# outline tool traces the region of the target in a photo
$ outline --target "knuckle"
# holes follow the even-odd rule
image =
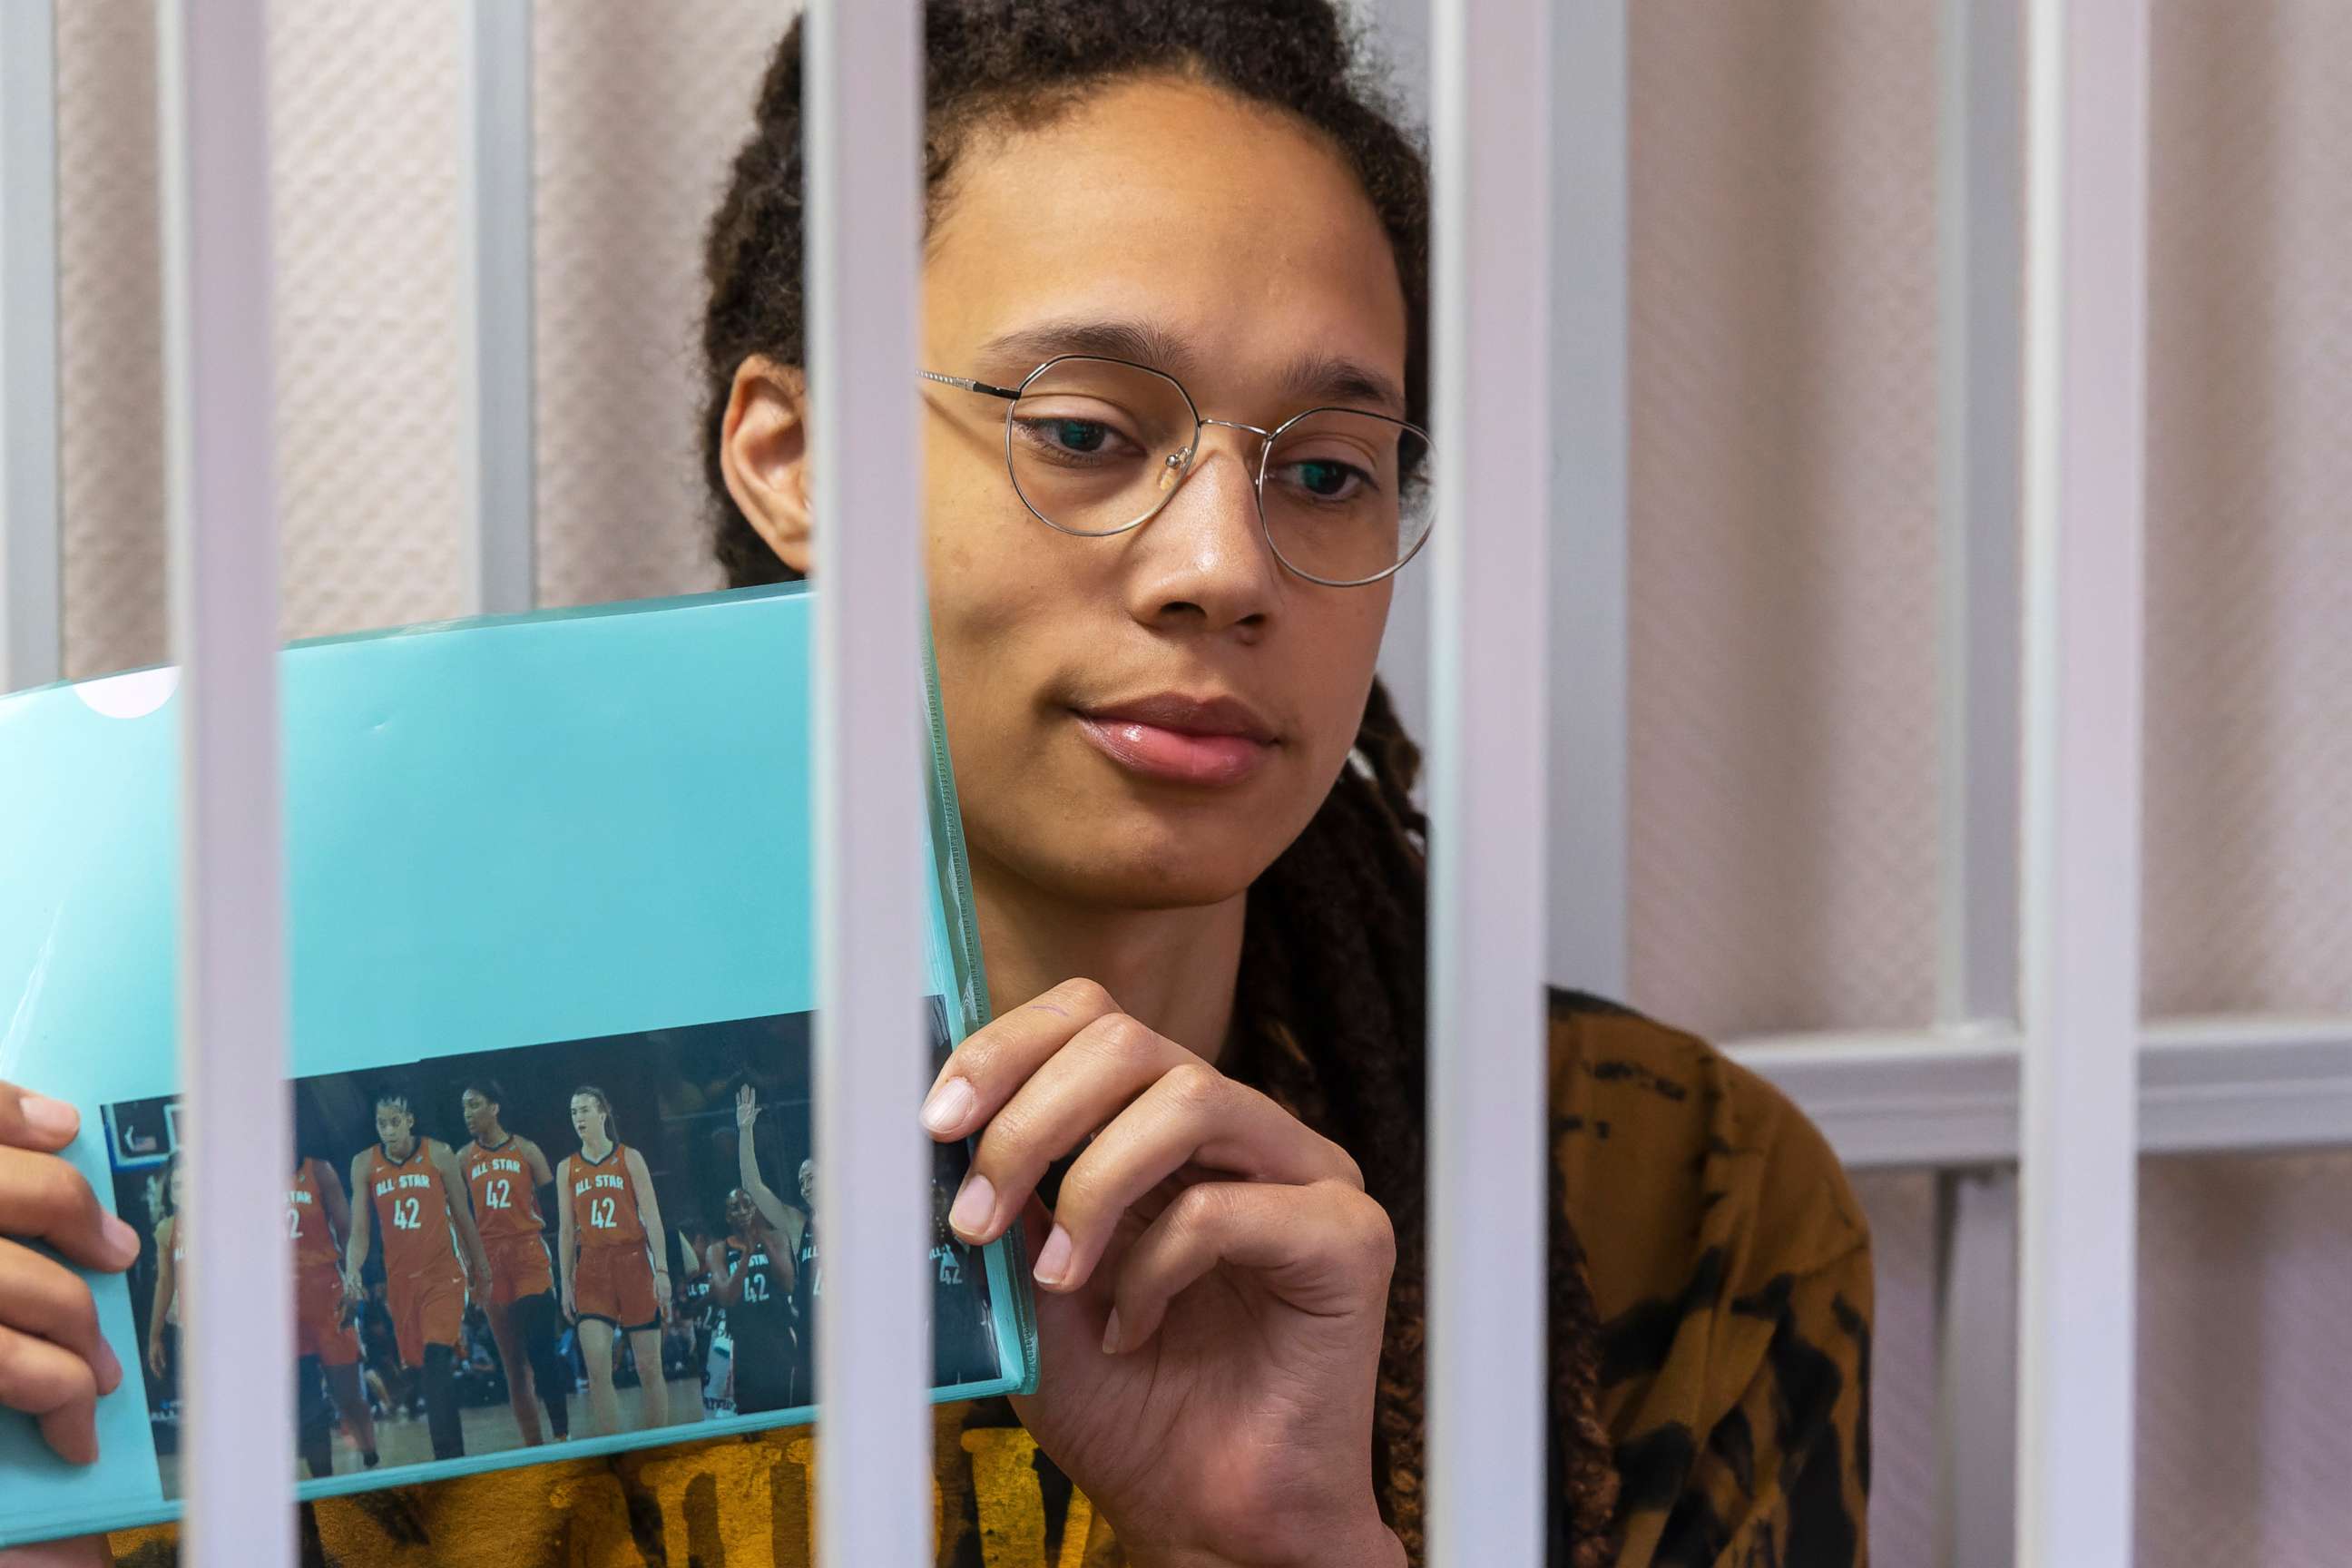
[[[1080,975],[1066,981],[1055,988],[1054,994],[1064,1003],[1086,1014],[1099,1014],[1117,1012],[1117,1005],[1106,988],[1097,982]]]
[[[1200,1183],[1187,1188],[1169,1206],[1171,1227],[1197,1235],[1210,1235],[1221,1230],[1232,1216],[1234,1206],[1232,1196],[1223,1183]]]
[[[1228,1091],[1229,1081],[1214,1068],[1204,1062],[1195,1060],[1183,1063],[1171,1069],[1160,1080],[1166,1093],[1178,1110],[1189,1112],[1205,1111],[1222,1103]]]
[[[1385,1279],[1392,1272],[1397,1254],[1393,1222],[1383,1205],[1359,1191],[1342,1189],[1339,1206],[1341,1221],[1335,1229],[1351,1260],[1367,1274]]]
[[[1158,1040],[1156,1033],[1130,1016],[1115,1013],[1105,1016],[1094,1026],[1091,1032],[1098,1049],[1111,1059],[1124,1061],[1140,1060],[1153,1055]]]
[[[47,1403],[38,1399],[33,1363],[34,1342],[21,1334],[0,1327],[0,1404],[21,1409],[37,1408]]]
[[[1002,1190],[1006,1174],[1028,1159],[1037,1138],[1031,1111],[1016,1103],[1001,1107],[982,1131],[971,1162],[972,1172],[986,1176]]]
[[[1366,1183],[1360,1164],[1344,1146],[1326,1137],[1323,1141],[1332,1160],[1339,1173],[1338,1179],[1360,1195],[1366,1192]]]

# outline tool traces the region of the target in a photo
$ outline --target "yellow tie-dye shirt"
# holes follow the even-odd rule
[[[1843,1568],[1866,1563],[1867,1405],[1872,1280],[1866,1223],[1827,1143],[1783,1096],[1702,1041],[1587,995],[1554,994],[1551,1009],[1551,1101],[1557,1194],[1583,1244],[1601,1321],[1600,1413],[1616,1447],[1620,1563],[1630,1568]],[[799,1568],[811,1562],[811,1438],[803,1428],[521,1468],[318,1502],[310,1513],[310,1552],[341,1568]],[[996,1399],[935,1410],[935,1512],[940,1568],[1112,1568],[1126,1562],[1110,1530]],[[117,1535],[118,1559],[137,1568],[156,1568],[174,1556],[169,1530]]]

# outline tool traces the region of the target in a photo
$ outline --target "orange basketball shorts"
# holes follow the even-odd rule
[[[490,1267],[490,1305],[506,1306],[524,1298],[553,1290],[553,1279],[547,1247],[536,1233],[495,1238],[483,1238]]]
[[[601,1319],[625,1331],[656,1326],[660,1317],[649,1258],[641,1244],[583,1248],[574,1268],[573,1283],[575,1316],[580,1319]]]
[[[355,1364],[360,1359],[361,1349],[355,1330],[343,1321],[344,1295],[341,1275],[331,1268],[297,1270],[295,1306],[296,1354],[298,1358],[316,1356],[325,1366],[336,1367]]]
[[[455,1350],[462,1343],[460,1332],[466,1297],[462,1278],[454,1272],[445,1277],[424,1279],[403,1277],[388,1283],[386,1304],[394,1323],[401,1361],[408,1367],[422,1367],[425,1347],[437,1344]]]

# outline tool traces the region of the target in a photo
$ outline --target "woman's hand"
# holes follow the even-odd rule
[[[993,1241],[1024,1211],[1038,1300],[1042,1364],[1037,1394],[1013,1403],[1025,1426],[1109,1521],[1137,1564],[1375,1564],[1402,1562],[1402,1549],[1377,1515],[1370,1461],[1372,1411],[1394,1245],[1389,1221],[1344,1150],[1124,1013],[1097,984],[1075,979],[978,1031],[951,1054],[925,1105],[925,1127],[942,1142],[984,1129],[950,1223],[969,1242]],[[1051,1163],[1079,1149],[1048,1215],[1034,1189]]]
[[[105,1535],[92,1535],[0,1551],[0,1568],[111,1568],[115,1561]]]
[[[751,1128],[759,1113],[755,1089],[747,1081],[740,1088],[736,1101],[736,1122],[740,1132]]]
[[[120,1273],[139,1258],[140,1238],[127,1223],[105,1211],[80,1173],[57,1155],[79,1132],[79,1115],[69,1107],[0,1082],[0,1405],[34,1415],[48,1445],[68,1460],[87,1465],[98,1458],[94,1404],[122,1383],[123,1368],[100,1335],[91,1289],[70,1269],[20,1242],[38,1238],[82,1267]]]

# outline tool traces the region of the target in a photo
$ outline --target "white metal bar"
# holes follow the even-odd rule
[[[2018,1193],[2013,1170],[1948,1173],[1938,1181],[1938,1405],[1937,1529],[1940,1568],[2011,1568],[2015,1549],[2015,1479]]]
[[[0,692],[58,679],[61,663],[61,513],[59,487],[55,0],[10,0],[0,5]]]
[[[1559,984],[1617,997],[1629,994],[1629,718],[1630,481],[1629,340],[1629,20],[1624,0],[1557,7],[1552,23],[1554,182],[1550,485],[1552,636],[1550,723],[1549,979]]]
[[[1429,1561],[1440,1563],[1531,1563],[1542,1558],[1546,1215],[1542,983],[1546,960],[1546,811],[1551,189],[1549,0],[1436,0],[1432,26],[1434,180],[1432,336],[1439,511],[1434,540],[1433,818],[1430,905]]]
[[[287,1009],[278,687],[278,592],[272,451],[271,262],[265,0],[172,0],[159,7],[173,595],[184,757],[180,988],[191,1245],[182,1371],[187,1391],[181,1448],[189,1468],[184,1547],[195,1568],[282,1568],[295,1561],[289,1481],[294,1465],[290,1258],[278,1220],[291,1129],[284,1077]]]
[[[929,1164],[915,1113],[930,1070],[922,1020],[921,569],[917,468],[903,459],[919,440],[916,383],[921,159],[920,9],[909,0],[814,0],[805,14],[810,353],[818,555],[817,808],[820,968],[817,1153],[821,1192],[856,1205],[858,1222],[825,1230],[825,1286],[817,1329],[824,1453],[817,1473],[821,1560],[831,1568],[912,1568],[931,1559],[931,1467],[925,1253]]]
[[[531,7],[528,0],[471,0],[460,21],[467,157],[460,231],[466,268],[460,341],[467,357],[459,437],[471,485],[463,522],[465,563],[474,614],[524,612],[536,605],[533,269],[534,198],[531,101]]]
[[[1989,1030],[1765,1037],[1725,1043],[1726,1053],[1774,1084],[1802,1110],[1849,1168],[1955,1165],[2015,1159],[2017,1146],[2019,1043],[2015,1032]]]
[[[1378,668],[1397,716],[1409,733],[1424,736],[1429,734],[1431,598],[1428,571],[1415,568],[1395,576]],[[1403,112],[1417,123],[1427,121],[1429,90],[1429,0],[1353,0],[1349,7],[1374,40],[1391,67]],[[1427,779],[1416,781],[1414,798],[1426,806]]]
[[[2024,1568],[2122,1568],[2132,1561],[2141,816],[2148,0],[2035,0],[2031,14],[2028,110],[2026,654],[2023,1025],[2018,1556]]]
[[[1761,1037],[1726,1043],[1726,1053],[1770,1081],[1802,1109],[1850,1168],[1913,1168],[1987,1164],[2013,1161],[2019,1154],[2021,1041],[2012,1030]],[[2352,1017],[2226,1017],[2159,1021],[2142,1027],[2137,1127],[2140,1153],[2263,1152],[2352,1147]]]
[[[1942,0],[1939,40],[1938,330],[1939,742],[1939,952],[1937,1016],[1941,1024],[2015,1020],[2019,1005],[2020,533],[2021,161],[2019,0]]]

